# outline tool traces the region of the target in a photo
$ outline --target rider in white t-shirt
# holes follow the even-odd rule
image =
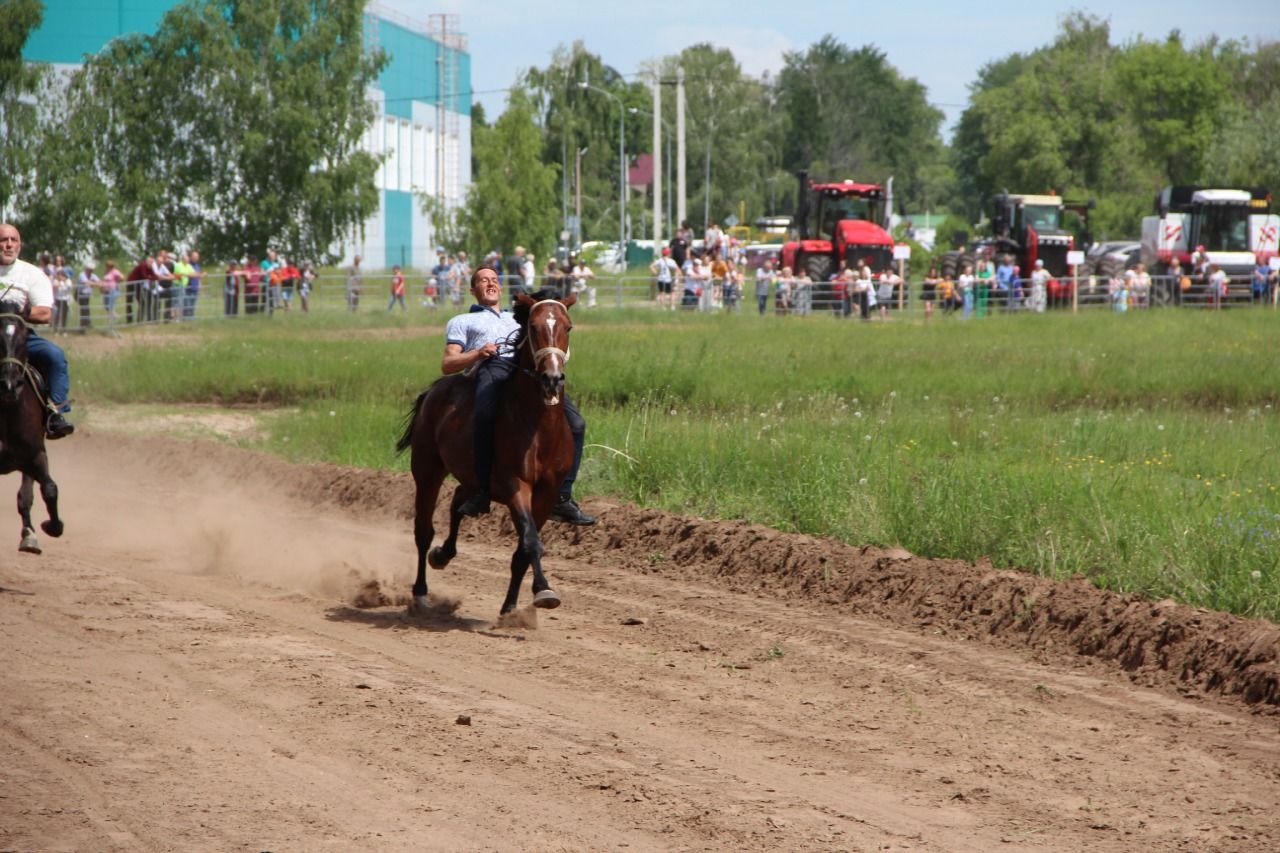
[[[0,300],[14,303],[19,310],[28,309],[28,321],[32,324],[48,324],[52,318],[53,296],[52,285],[47,276],[37,267],[18,258],[21,248],[21,237],[17,228],[10,224],[0,222]],[[40,336],[32,328],[28,338],[28,359],[44,376],[48,384],[50,411],[46,420],[46,433],[48,438],[57,439],[70,435],[75,428],[63,415],[71,409],[67,402],[69,387],[69,375],[65,354],[56,344]]]

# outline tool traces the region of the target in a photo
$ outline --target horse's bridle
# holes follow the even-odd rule
[[[11,313],[0,313],[0,320],[13,320],[24,325],[29,331],[30,325],[26,318],[19,314]],[[20,359],[10,356],[4,356],[0,358],[0,365],[11,363],[19,365],[26,369],[28,365],[27,359]]]
[[[533,350],[531,336],[526,329],[522,343],[527,345],[531,353],[535,370],[537,369],[541,359],[551,355],[559,355],[566,364],[571,354],[567,349],[563,350],[555,346],[544,347]],[[544,300],[537,303],[531,308],[527,326],[533,326],[533,313],[538,307],[551,303],[562,305],[558,300]]]
[[[14,364],[19,366],[24,376],[38,394],[39,385],[33,373],[33,369],[28,360],[6,355],[0,358],[0,366],[7,364]],[[32,326],[25,317],[19,314],[11,313],[0,313],[0,321],[7,320],[13,320],[21,324],[29,330]]]

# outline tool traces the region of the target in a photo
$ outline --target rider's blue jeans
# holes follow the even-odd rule
[[[52,342],[38,335],[35,330],[31,330],[28,339],[28,358],[31,364],[39,370],[48,384],[50,401],[59,412],[70,412],[70,406],[66,404],[69,391],[69,377],[68,364],[62,349]]]

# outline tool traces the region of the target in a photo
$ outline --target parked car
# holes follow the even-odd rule
[[[1087,260],[1090,268],[1097,277],[1105,279],[1116,273],[1120,273],[1139,262],[1141,243],[1136,240],[1097,242],[1087,251]]]
[[[582,244],[579,253],[596,271],[611,274],[616,274],[625,271],[625,257],[617,242],[587,241]]]
[[[783,247],[782,243],[756,243],[745,246],[743,250],[746,268],[754,270],[762,267],[766,260],[773,260],[775,269],[780,267],[781,252]]]

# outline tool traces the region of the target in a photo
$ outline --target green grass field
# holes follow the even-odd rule
[[[1266,310],[995,317],[980,321],[857,323],[822,317],[688,316],[645,310],[594,313],[576,310],[570,388],[590,424],[580,494],[611,494],[649,506],[705,516],[739,518],[856,543],[895,544],[928,556],[990,560],[1057,578],[1083,574],[1104,587],[1280,620],[1280,423],[1280,363],[1274,358],[1280,317]],[[293,459],[404,469],[391,450],[408,404],[438,373],[443,315],[334,314],[206,324],[149,335],[111,352],[73,354],[74,392],[83,405],[214,403],[284,408],[264,421],[262,446]]]

